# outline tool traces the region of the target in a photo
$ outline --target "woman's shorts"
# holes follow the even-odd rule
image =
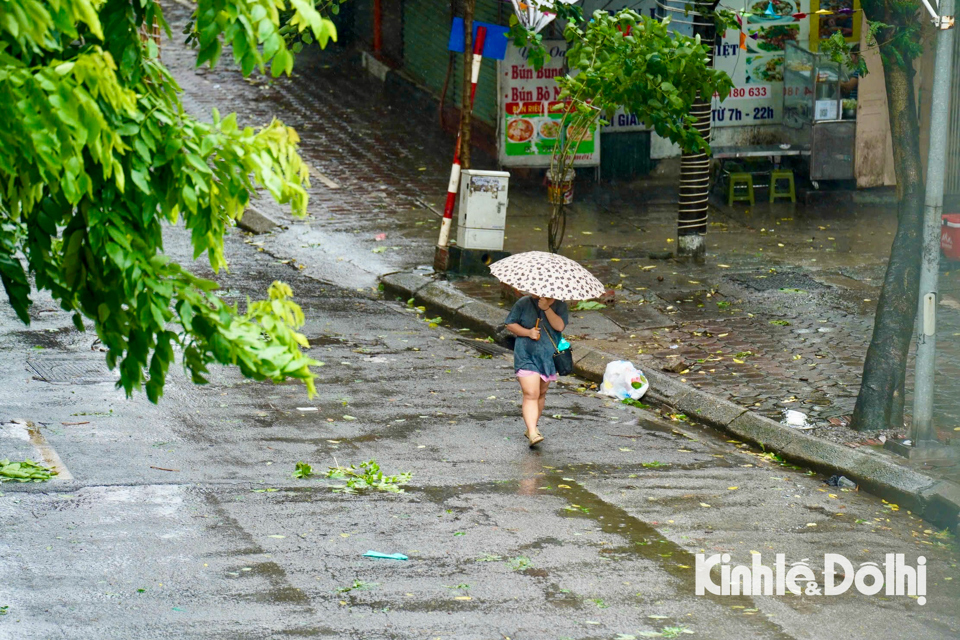
[[[542,380],[548,382],[556,381],[560,377],[556,373],[549,376],[544,375],[534,371],[522,369],[516,370],[516,375],[518,378],[530,376],[534,376],[539,375]]]

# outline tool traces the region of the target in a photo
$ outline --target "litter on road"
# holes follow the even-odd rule
[[[398,553],[390,554],[369,550],[362,555],[365,557],[380,559],[388,559],[393,560],[404,561],[408,560],[408,556]]]

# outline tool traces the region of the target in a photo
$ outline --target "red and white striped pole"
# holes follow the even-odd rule
[[[448,246],[453,213],[456,197],[458,190],[461,170],[460,161],[461,135],[459,131],[455,147],[455,152],[451,171],[443,217],[438,244],[439,250],[445,250]],[[473,49],[471,79],[470,107],[472,111],[482,60],[482,55],[486,32],[486,27],[478,26]]]

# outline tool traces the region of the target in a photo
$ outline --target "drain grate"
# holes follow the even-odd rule
[[[757,291],[766,291],[784,289],[796,289],[805,291],[822,290],[826,288],[825,286],[803,273],[787,272],[772,274],[759,272],[755,274],[745,274],[733,276],[728,276],[730,280],[736,283],[753,289]]]
[[[53,384],[94,384],[115,381],[115,376],[107,368],[102,358],[90,358],[75,357],[71,358],[52,358],[32,359],[27,362],[29,369],[33,371],[36,379]]]

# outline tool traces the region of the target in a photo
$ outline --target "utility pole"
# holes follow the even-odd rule
[[[938,284],[940,249],[940,232],[943,202],[945,159],[949,125],[950,88],[954,50],[954,0],[940,0],[936,12],[927,0],[923,0],[924,5],[933,18],[938,31],[932,96],[931,100],[930,139],[927,165],[919,308],[918,312],[914,407],[911,437],[915,447],[937,445],[933,419],[936,331],[936,315],[938,303]]]

